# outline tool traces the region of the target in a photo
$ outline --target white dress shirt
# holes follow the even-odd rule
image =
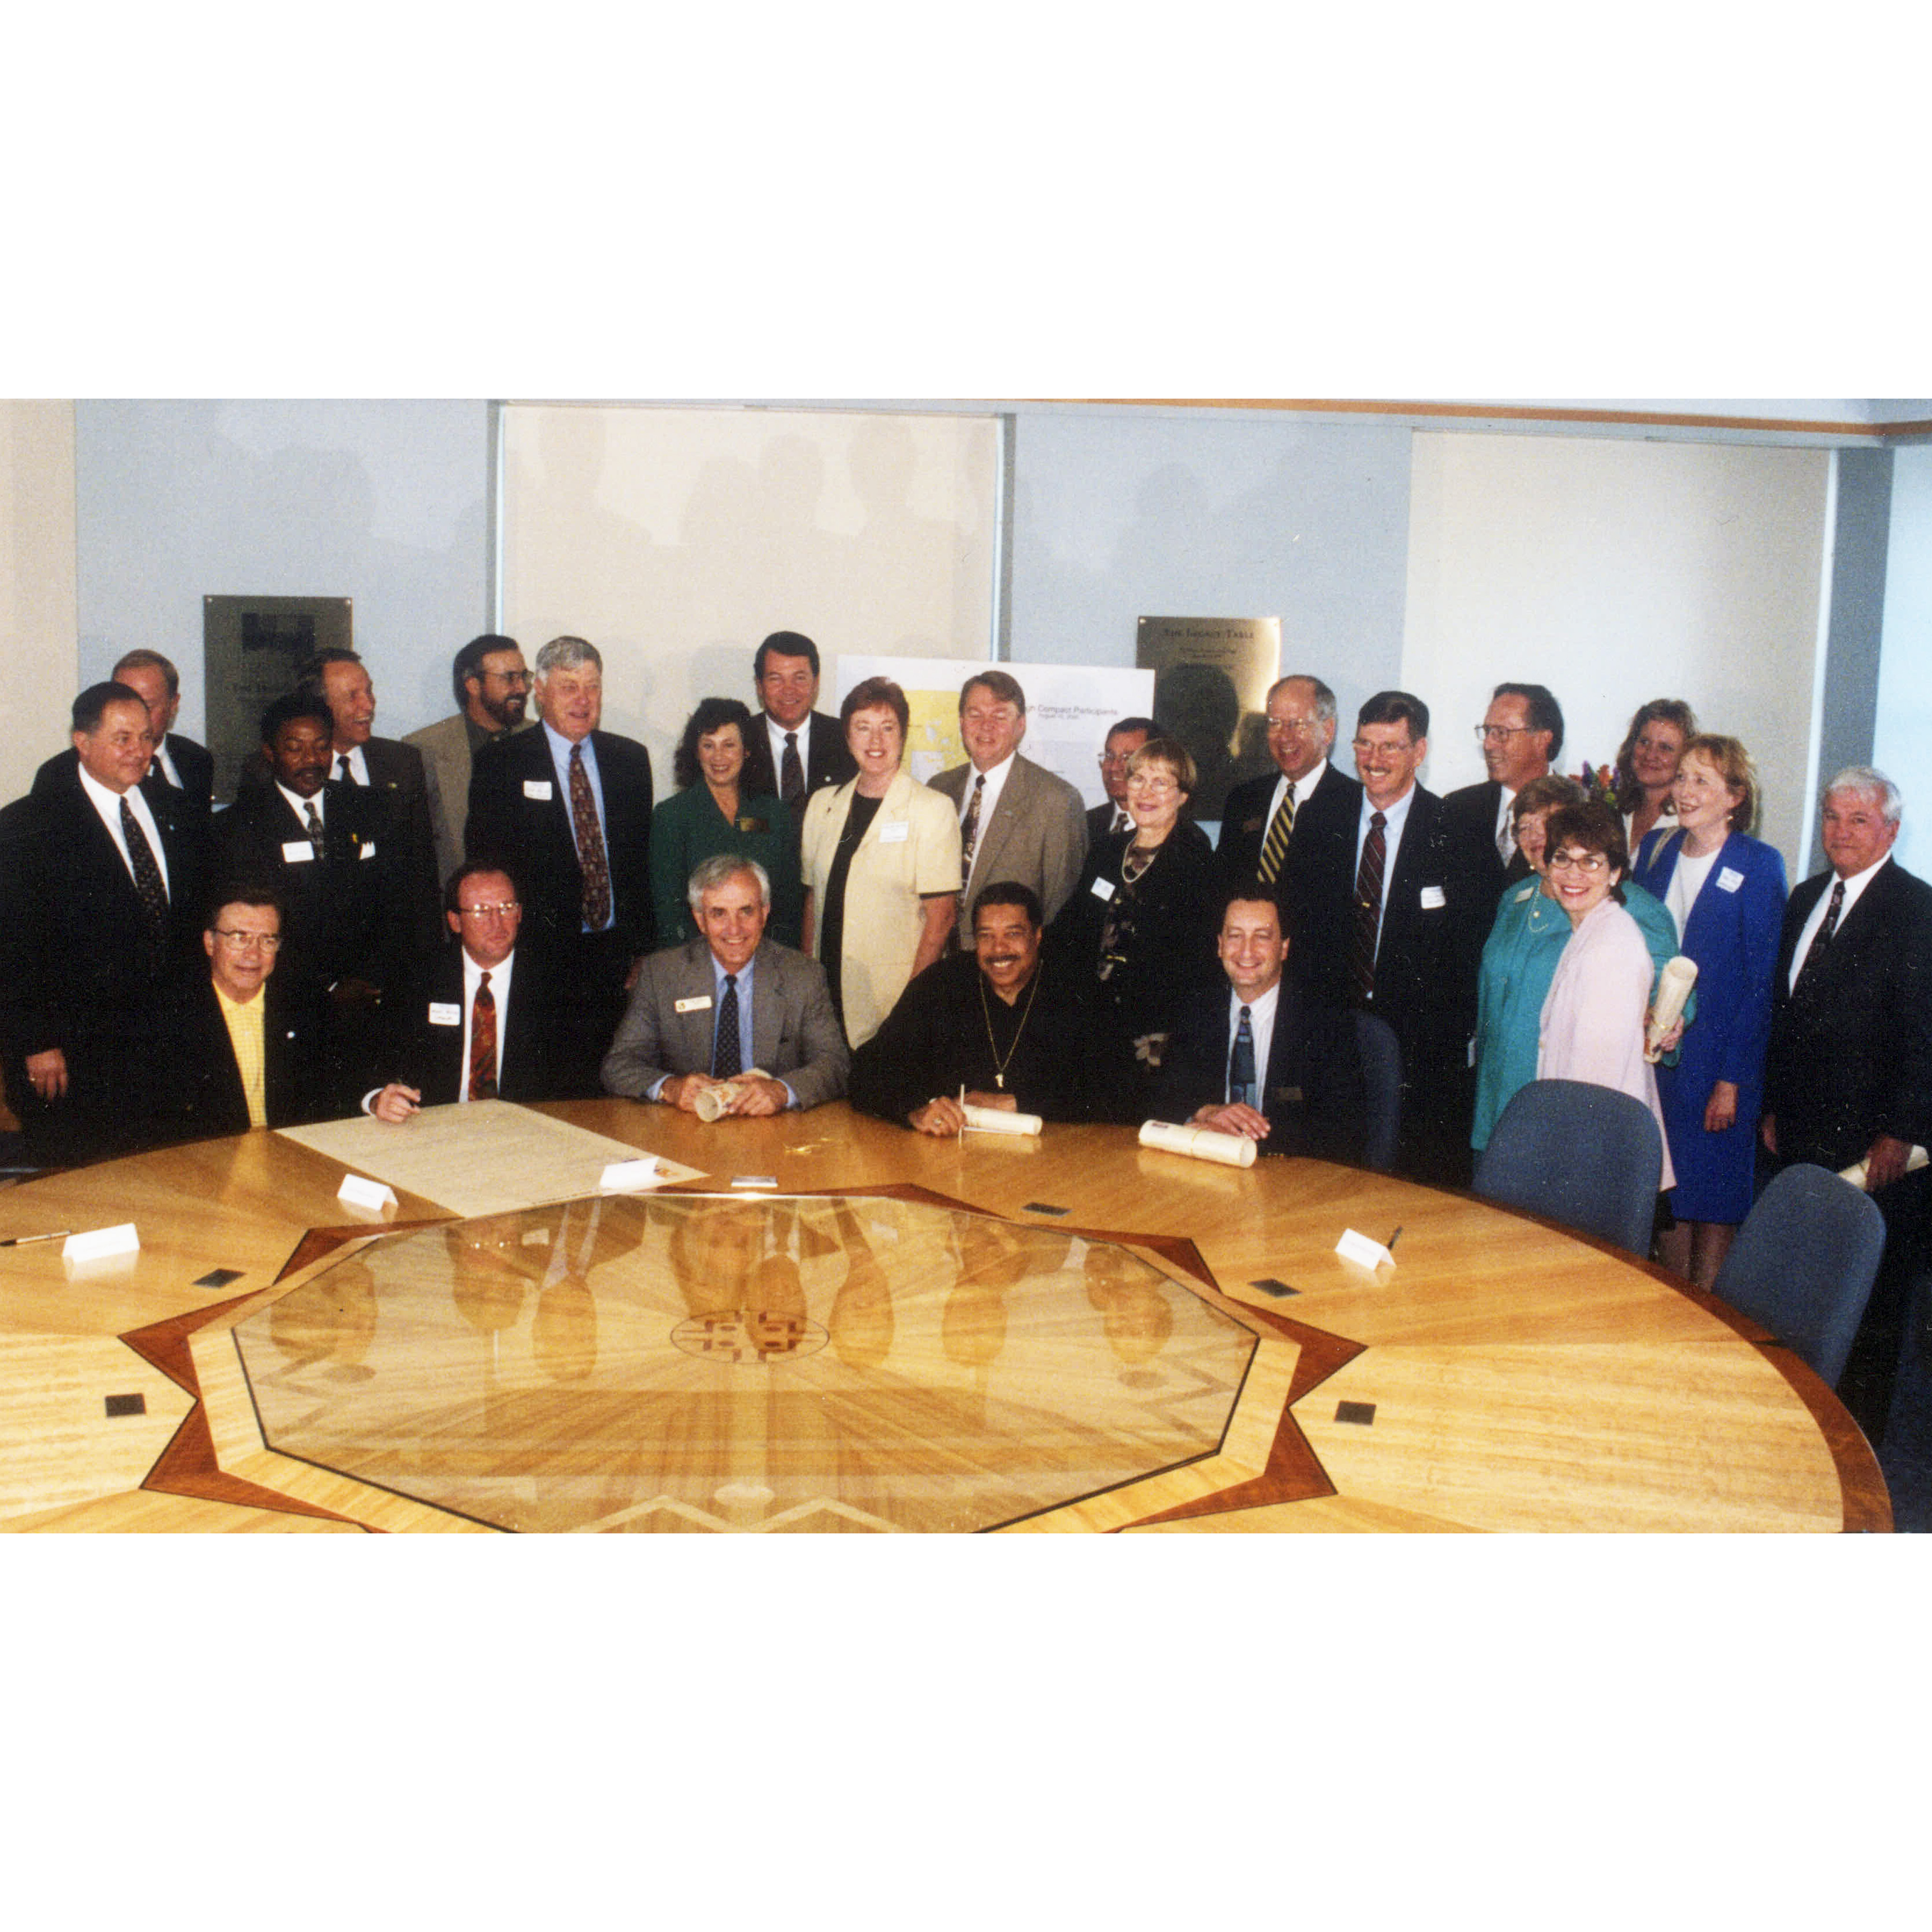
[[[976,830],[972,878],[977,878],[986,833],[1018,752],[1015,752],[982,775],[969,761],[958,814],[962,831],[980,778],[985,780]]]
[[[124,799],[146,836],[165,886],[172,897],[165,848],[148,804],[136,784],[124,794],[117,793],[94,779],[82,764],[76,766],[85,794],[107,830],[128,868],[130,880],[134,880],[134,868],[121,819],[121,808]]]
[[[788,728],[779,724],[768,712],[761,714],[767,731],[776,791],[782,795],[784,759]],[[796,752],[804,781],[809,785],[809,749],[812,715],[809,712],[795,730]]]
[[[1838,882],[1835,875],[1826,884],[1799,934],[1794,950],[1787,977],[1787,992],[1794,990],[1808,955],[1828,911],[1833,885]],[[1873,865],[1844,880],[1844,891],[1839,919],[1839,930],[1876,872],[1889,860],[1890,853]]]
[[[1228,1058],[1222,1068],[1224,1101],[1232,1100],[1228,1074],[1243,1004],[1249,1006],[1250,1028],[1254,1045],[1257,1110],[1265,1113],[1266,1078],[1281,984],[1278,977],[1273,986],[1256,999],[1247,1003],[1231,987],[1228,1016]]]
[[[358,744],[345,753],[339,748],[331,748],[329,778],[340,782],[341,777],[341,760],[346,756],[353,783],[367,788],[371,783],[362,745]]]
[[[1371,827],[1372,816],[1379,808],[1384,817],[1384,835],[1385,852],[1382,895],[1376,932],[1376,950],[1378,956],[1380,936],[1386,917],[1390,884],[1394,876],[1401,841],[1415,789],[1413,782],[1401,798],[1387,807],[1375,807],[1364,790],[1359,815],[1354,868],[1350,877],[1352,903],[1354,882],[1359,876],[1362,852]]]
[[[495,1084],[500,1091],[514,953],[514,949],[498,964],[486,970],[478,964],[465,948],[463,952],[463,1028],[458,1090],[458,1102],[468,1102],[472,1022],[475,1000],[484,970],[490,972],[490,990],[496,1010],[496,1064],[492,1070]]]
[[[1327,772],[1329,760],[1324,758],[1305,777],[1292,783],[1297,818]],[[1264,842],[1280,807],[1285,794],[1291,788],[1291,782],[1284,773],[1276,782],[1262,820]]]

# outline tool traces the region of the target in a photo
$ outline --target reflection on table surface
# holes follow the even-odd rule
[[[1212,1452],[1220,1440],[1256,1344],[1255,1334],[1124,1246],[922,1203],[872,1198],[686,1196],[593,1198],[388,1236],[332,1263],[235,1330],[266,1442],[274,1449],[487,1522],[522,1529],[884,1527],[953,1531],[996,1526]]]

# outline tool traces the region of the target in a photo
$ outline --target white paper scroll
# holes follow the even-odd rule
[[[753,1078],[770,1078],[774,1077],[755,1067],[734,1080],[700,1089],[693,1107],[700,1120],[710,1124],[723,1117],[744,1089],[742,1082]]]
[[[1839,1177],[1864,1190],[1867,1189],[1868,1176],[1867,1160],[1862,1159],[1839,1172]],[[1928,1150],[1915,1144],[1910,1148],[1906,1158],[1905,1172],[1911,1172],[1928,1165]]]
[[[968,1104],[964,1108],[966,1130],[1010,1136],[1039,1136],[1043,1130],[1043,1119],[1041,1116]]]
[[[1229,1166],[1250,1167],[1256,1160],[1256,1142],[1243,1136],[1229,1135],[1191,1125],[1150,1120],[1143,1123],[1138,1137],[1142,1145]]]
[[[1696,962],[1680,954],[1667,961],[1660,973],[1652,1016],[1646,1030],[1645,1058],[1654,1064],[1660,1057],[1661,1042],[1679,1018],[1698,975]]]

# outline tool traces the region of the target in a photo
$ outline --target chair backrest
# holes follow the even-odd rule
[[[1758,1322],[1792,1348],[1826,1382],[1835,1388],[1862,1319],[1883,1252],[1886,1228],[1881,1211],[1864,1192],[1820,1166],[1798,1162],[1781,1170],[1765,1189],[1742,1226],[1713,1284],[1717,1296]]]
[[[1364,1162],[1372,1171],[1385,1173],[1393,1171],[1400,1124],[1402,1064],[1397,1035],[1388,1022],[1376,1016],[1359,1012],[1354,1016],[1358,1048],[1366,1100],[1366,1133]]]
[[[1648,1256],[1664,1159],[1661,1136],[1647,1107],[1628,1095],[1598,1084],[1562,1080],[1538,1080],[1522,1087],[1505,1106],[1478,1162],[1473,1191],[1481,1197],[1524,1209],[1611,1241],[1640,1256]]]

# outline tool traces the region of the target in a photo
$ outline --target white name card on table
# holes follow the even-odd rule
[[[349,1205],[376,1214],[398,1204],[398,1198],[393,1190],[384,1184],[352,1173],[346,1174],[338,1191],[338,1198]]]
[[[968,1104],[964,1108],[966,1130],[1021,1136],[1039,1136],[1043,1130],[1043,1117],[1036,1115]]]
[[[74,1234],[68,1237],[62,1247],[62,1260],[71,1262],[88,1262],[140,1252],[140,1244],[136,1224],[125,1223]]]
[[[1253,1166],[1256,1156],[1256,1143],[1244,1136],[1225,1134],[1190,1124],[1167,1123],[1150,1120],[1143,1124],[1138,1135],[1141,1145],[1222,1165],[1245,1168]]]
[[[1334,1250],[1345,1259],[1372,1270],[1385,1264],[1394,1266],[1394,1258],[1388,1248],[1355,1230],[1346,1228]]]
[[[623,1192],[656,1185],[664,1177],[658,1158],[653,1155],[626,1161],[612,1162],[604,1167],[598,1185],[601,1191]]]

